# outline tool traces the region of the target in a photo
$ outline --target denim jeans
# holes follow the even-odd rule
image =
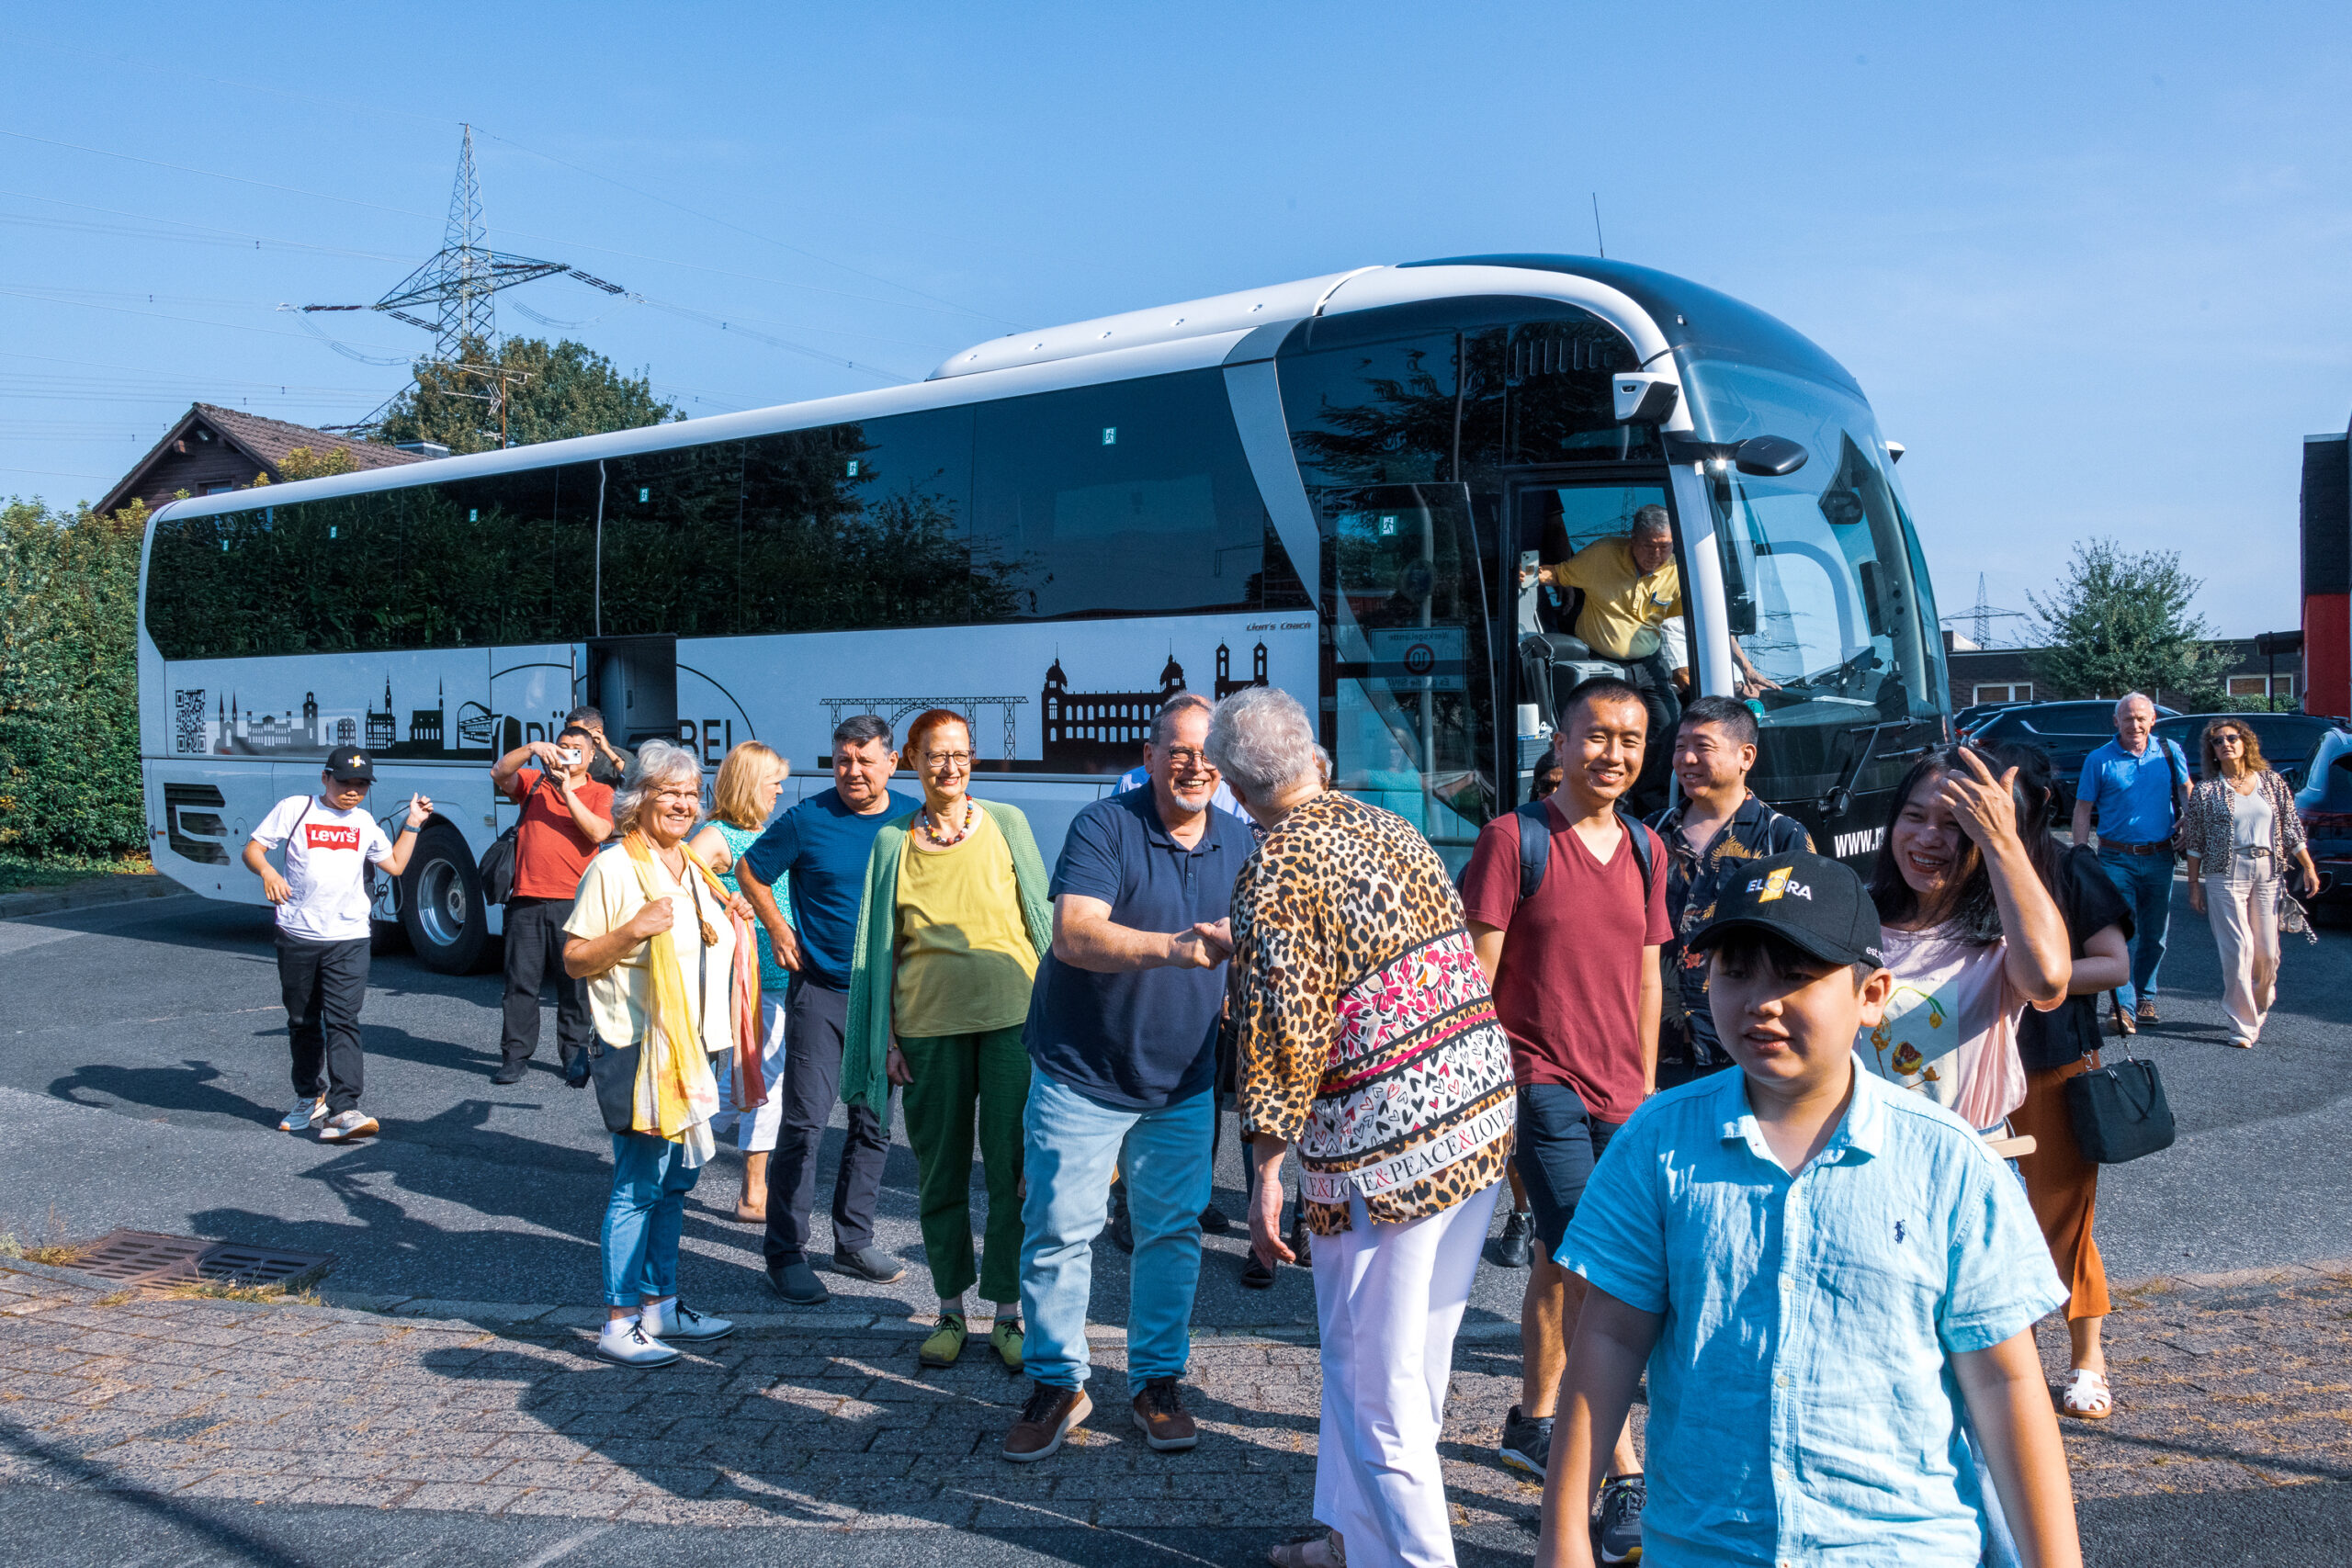
[[[1119,1168],[1134,1235],[1128,1329],[1128,1381],[1136,1386],[1153,1377],[1182,1375],[1189,1361],[1189,1327],[1202,1258],[1198,1216],[1210,1197],[1216,1095],[1207,1089],[1157,1110],[1142,1111],[1110,1106],[1078,1092],[1041,1072],[1034,1072],[1023,1120],[1026,1178],[1021,1278],[1025,1369],[1041,1383],[1062,1388],[1080,1388],[1089,1373],[1086,1322],[1091,1279],[1091,1244],[1104,1225],[1113,1168]]]
[[[684,1165],[684,1145],[655,1135],[631,1133],[613,1134],[614,1179],[601,1235],[605,1301],[607,1306],[627,1306],[675,1295],[684,1196],[695,1184],[701,1170]]]
[[[2157,994],[2157,971],[2165,953],[2173,888],[2174,863],[2169,854],[2139,855],[2120,852],[2102,847],[2098,858],[2132,913],[2134,931],[2130,940],[2131,981],[2118,990],[2125,1007],[2133,1007],[2140,998],[2153,999]]]

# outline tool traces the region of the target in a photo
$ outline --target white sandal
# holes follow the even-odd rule
[[[2114,1404],[2111,1391],[2105,1375],[2087,1369],[2075,1369],[2062,1399],[2062,1407],[2066,1414],[2085,1420],[2103,1420],[2113,1415]]]

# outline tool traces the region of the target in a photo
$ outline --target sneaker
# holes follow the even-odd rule
[[[666,1365],[680,1359],[680,1353],[645,1333],[640,1317],[610,1321],[600,1335],[595,1352],[600,1359],[621,1365],[646,1368]]]
[[[1205,1235],[1225,1235],[1231,1229],[1231,1220],[1216,1204],[1212,1203],[1204,1208],[1199,1216],[1199,1226]]]
[[[1497,1244],[1496,1254],[1498,1262],[1505,1268],[1521,1269],[1529,1267],[1532,1259],[1532,1215],[1514,1211],[1509,1216]]]
[[[646,1332],[654,1338],[666,1341],[693,1342],[716,1340],[732,1334],[737,1326],[732,1321],[703,1314],[684,1304],[675,1297],[645,1309],[640,1321],[646,1324]]]
[[[1261,1258],[1253,1248],[1247,1257],[1238,1280],[1245,1288],[1259,1290],[1272,1288],[1275,1280],[1274,1269]]]
[[[792,1261],[771,1267],[766,1273],[773,1291],[786,1302],[796,1305],[808,1306],[823,1304],[830,1300],[830,1293],[804,1258],[796,1258]]]
[[[1296,1265],[1303,1268],[1312,1268],[1311,1231],[1304,1213],[1303,1204],[1295,1208],[1293,1221],[1288,1238],[1288,1244],[1295,1256]]]
[[[1023,1370],[1024,1336],[1021,1321],[1017,1318],[998,1318],[991,1328],[989,1343],[1011,1372],[1019,1373]]]
[[[907,1273],[906,1267],[875,1246],[853,1249],[836,1249],[832,1258],[836,1268],[842,1271],[871,1281],[887,1284],[897,1281]]]
[[[1144,1433],[1148,1446],[1158,1452],[1192,1450],[1198,1441],[1196,1423],[1182,1405],[1177,1379],[1173,1375],[1148,1379],[1132,1403],[1134,1425]]]
[[[378,1121],[355,1108],[332,1116],[319,1128],[318,1138],[324,1142],[338,1142],[374,1136],[379,1130]]]
[[[1058,1450],[1069,1433],[1092,1412],[1091,1401],[1082,1389],[1066,1389],[1037,1382],[1014,1426],[1010,1430],[1001,1451],[1003,1458],[1013,1462],[1033,1462],[1048,1458]]]
[[[1127,1206],[1120,1195],[1114,1192],[1106,1230],[1111,1240],[1122,1252],[1132,1255],[1135,1246],[1132,1224]]]
[[[2153,1025],[2160,1022],[2155,1002],[2153,998],[2143,998],[2138,1001],[2136,1012],[2136,1022],[2144,1025]]]
[[[328,1116],[328,1108],[324,1097],[307,1097],[297,1100],[277,1124],[277,1129],[282,1132],[296,1132],[304,1130]]]
[[[922,1341],[919,1348],[919,1364],[925,1367],[943,1368],[952,1366],[960,1355],[968,1333],[965,1319],[958,1315],[943,1314],[939,1318],[934,1331]]]
[[[1606,1479],[1600,1494],[1599,1558],[1601,1562],[1613,1564],[1639,1562],[1643,1553],[1641,1520],[1646,1499],[1645,1479],[1639,1474]]]
[[[491,1083],[495,1086],[512,1086],[522,1081],[527,1071],[526,1062],[523,1060],[506,1060],[491,1076]]]
[[[1523,1416],[1516,1404],[1508,1412],[1497,1453],[1505,1465],[1542,1478],[1547,1474],[1549,1450],[1554,1427],[1554,1417],[1531,1418]]]

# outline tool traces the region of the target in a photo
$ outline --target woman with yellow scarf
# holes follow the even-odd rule
[[[723,1338],[735,1325],[682,1304],[675,1285],[684,1201],[715,1148],[709,1124],[720,1103],[709,1056],[738,1047],[736,958],[747,907],[733,899],[684,843],[701,811],[701,767],[694,754],[667,742],[650,741],[638,750],[614,802],[616,840],[590,861],[566,924],[565,970],[586,982],[596,1041],[590,1047],[592,1073],[614,1148],[614,1180],[601,1236],[606,1324],[596,1347],[599,1357],[626,1365],[658,1366],[679,1359],[674,1344]]]

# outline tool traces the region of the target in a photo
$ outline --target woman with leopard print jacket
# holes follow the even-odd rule
[[[1295,1144],[1302,1160],[1301,1196],[1312,1231],[1324,1389],[1314,1515],[1329,1535],[1274,1549],[1279,1568],[1451,1562],[1454,1560],[1437,1448],[1454,1333],[1464,1311],[1512,1139],[1516,1104],[1508,1042],[1471,947],[1460,901],[1434,849],[1403,818],[1324,787],[1311,721],[1295,699],[1277,688],[1249,688],[1217,705],[1205,749],[1246,812],[1268,831],[1239,874],[1232,900],[1231,1012],[1236,1024],[1242,1128],[1258,1173],[1250,1218],[1253,1247],[1265,1263],[1295,1260],[1282,1238],[1280,1165]]]

